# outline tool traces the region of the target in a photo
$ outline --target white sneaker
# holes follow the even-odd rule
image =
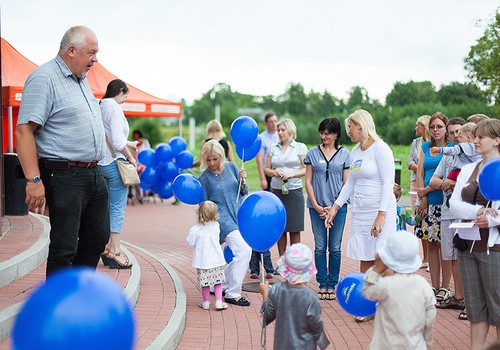
[[[215,309],[218,310],[223,310],[228,308],[228,304],[225,302],[221,300],[220,301],[216,301],[215,304]]]
[[[202,301],[199,303],[199,307],[205,310],[209,310],[210,308],[210,301]]]

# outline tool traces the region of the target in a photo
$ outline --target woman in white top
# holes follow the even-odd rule
[[[348,179],[331,209],[325,222],[326,227],[331,227],[333,220],[342,206],[353,196],[351,214],[351,230],[346,253],[350,259],[360,260],[360,272],[366,272],[374,263],[377,247],[388,232],[396,231],[396,202],[393,190],[395,171],[393,154],[390,148],[377,134],[372,116],[366,110],[358,110],[351,114],[345,121],[347,132],[353,142],[359,142],[350,153],[351,166]]]
[[[126,84],[121,80],[115,79],[108,84],[106,92],[100,103],[101,112],[106,136],[108,143],[106,150],[105,157],[99,161],[98,165],[104,176],[108,187],[109,197],[110,227],[111,232],[109,241],[102,255],[103,263],[111,268],[118,269],[129,269],[133,265],[121,254],[120,243],[120,234],[121,234],[127,200],[128,188],[122,182],[115,160],[111,152],[110,147],[112,147],[117,159],[127,160],[136,166],[136,160],[132,155],[128,147],[136,148],[139,141],[129,142],[127,139],[129,132],[129,126],[127,120],[124,115],[121,105],[126,100],[129,89]]]
[[[277,244],[280,257],[284,254],[287,246],[287,237],[286,233],[290,232],[290,244],[300,243],[300,232],[304,230],[304,209],[305,205],[301,178],[305,176],[305,170],[304,160],[307,153],[307,149],[306,145],[295,141],[296,135],[296,127],[292,120],[288,119],[284,119],[277,124],[277,129],[280,142],[271,146],[268,151],[268,155],[266,162],[265,175],[272,177],[271,184],[271,192],[278,196],[285,206],[287,217],[286,226],[283,234]]]

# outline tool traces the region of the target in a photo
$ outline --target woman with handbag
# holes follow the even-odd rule
[[[126,100],[129,89],[126,84],[120,79],[115,79],[108,84],[106,92],[103,98],[100,102],[100,107],[108,146],[106,150],[105,156],[98,164],[106,180],[109,196],[110,227],[111,229],[110,238],[105,250],[101,256],[104,264],[113,269],[130,269],[132,265],[122,253],[120,248],[121,234],[127,200],[128,190],[128,186],[124,185],[116,161],[127,160],[133,165],[137,164],[128,147],[137,148],[138,141],[129,142],[127,139],[129,132],[129,126],[122,109],[121,104]]]
[[[500,222],[500,201],[496,200],[490,201],[483,196],[479,182],[479,176],[485,164],[489,162],[500,158],[500,119],[490,119],[479,122],[473,130],[475,151],[483,156],[482,160],[464,166],[459,175],[450,202],[450,210],[455,217],[465,221],[473,221],[479,229],[479,240],[465,240],[466,245],[462,249],[458,247],[458,260],[464,291],[468,319],[470,323],[471,349],[476,350],[484,347],[490,326],[496,327],[497,341],[500,341],[500,290],[499,286],[500,252],[500,236],[499,232]],[[492,182],[491,186],[495,186],[499,179],[492,178],[487,180]]]

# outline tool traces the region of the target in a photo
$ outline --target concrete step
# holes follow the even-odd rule
[[[179,278],[175,272],[166,262],[138,246],[128,245],[121,248],[134,265],[131,270],[112,270],[99,263],[97,270],[106,274],[113,279],[124,289],[124,293],[134,309],[137,325],[137,349],[174,349],[180,340],[184,328],[186,309],[185,294]],[[37,286],[45,281],[45,272],[49,227],[46,217],[33,214],[25,217],[8,218],[2,222],[2,227],[9,227],[3,233],[0,248],[0,254],[4,259],[0,264],[0,275],[3,281],[0,290],[0,350],[11,348],[10,334],[16,316],[25,301]],[[35,244],[26,243],[37,237]]]

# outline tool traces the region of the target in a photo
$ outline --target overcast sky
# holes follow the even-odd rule
[[[342,99],[353,85],[364,86],[371,97],[383,101],[396,81],[429,80],[436,86],[453,81],[466,82],[463,60],[490,20],[499,4],[498,0],[256,0],[249,1],[229,0],[90,0],[83,1],[63,0],[0,0],[1,20],[1,35],[25,56],[37,64],[42,64],[55,56],[63,33],[72,25],[86,25],[95,31],[99,40],[99,61],[115,75],[138,88],[163,98],[174,100],[184,98],[191,103],[218,82],[228,83],[235,91],[257,95],[279,95],[285,91],[289,82],[300,82],[307,90],[322,91],[326,89]]]

